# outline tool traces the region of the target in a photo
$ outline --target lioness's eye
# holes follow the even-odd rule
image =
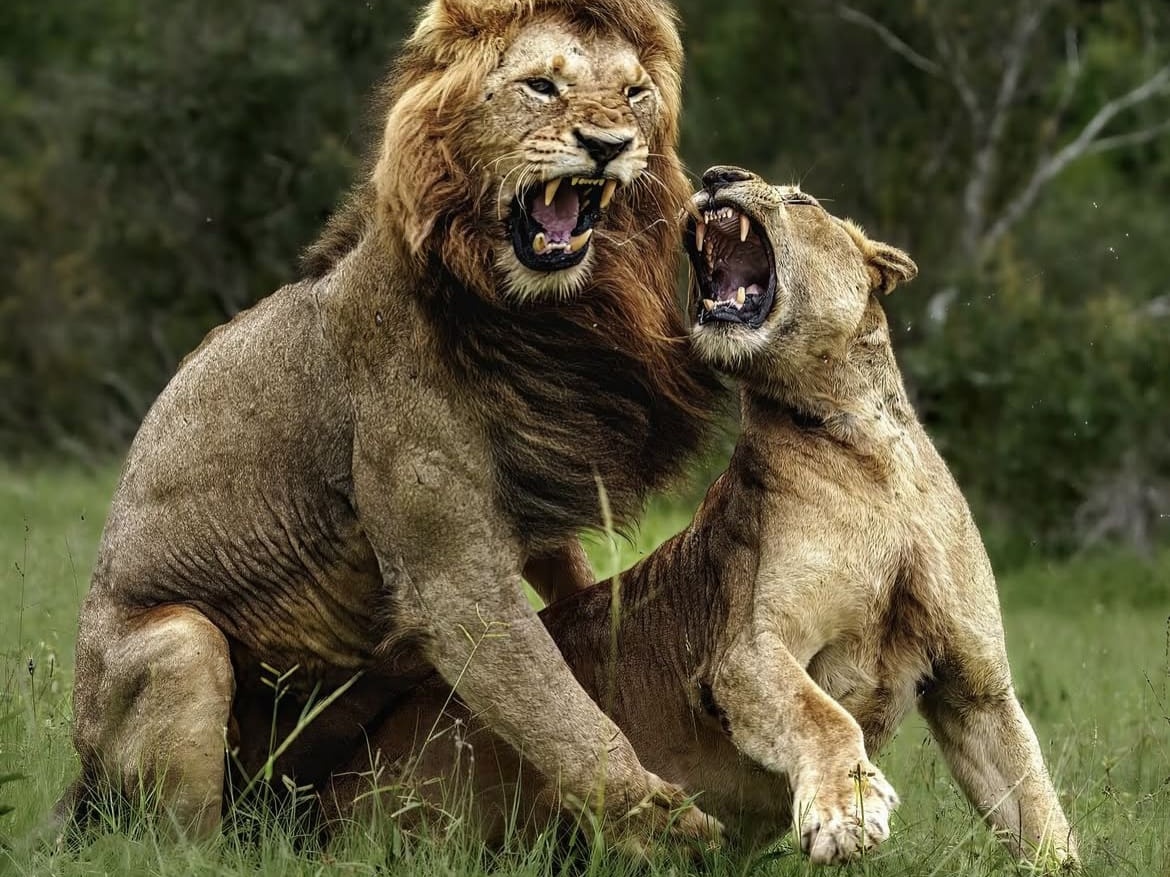
[[[527,88],[541,96],[555,96],[559,94],[557,87],[551,80],[541,77],[528,78],[524,83]]]

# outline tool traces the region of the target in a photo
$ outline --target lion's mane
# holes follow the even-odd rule
[[[718,384],[709,372],[691,358],[676,294],[681,211],[691,192],[676,152],[681,94],[682,51],[674,9],[661,0],[490,0],[476,3],[440,0],[427,6],[382,89],[384,126],[369,172],[307,252],[303,264],[310,277],[327,275],[367,235],[378,229],[400,247],[403,270],[414,271],[433,296],[434,323],[462,380],[477,383],[500,410],[484,413],[502,466],[500,493],[531,535],[579,527],[582,513],[597,521],[597,481],[600,476],[619,520],[636,512],[646,491],[663,485],[698,448]],[[543,16],[559,18],[586,33],[618,34],[632,45],[662,95],[658,126],[649,139],[648,169],[616,199],[606,218],[589,281],[571,300],[513,305],[501,295],[487,230],[498,220],[495,188],[477,158],[473,104],[483,100],[482,84],[523,26]],[[551,411],[561,418],[534,462],[531,449],[511,446],[517,418],[534,420]],[[637,470],[624,473],[563,465],[565,457],[583,452],[626,459]],[[517,456],[527,457],[522,473],[507,471]],[[455,284],[435,283],[435,272],[449,273]],[[501,372],[511,377],[492,385]]]

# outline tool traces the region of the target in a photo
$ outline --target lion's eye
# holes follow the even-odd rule
[[[627,87],[625,91],[627,99],[632,102],[637,100],[646,95],[649,94],[650,90],[648,86],[640,85],[632,85]]]
[[[535,77],[524,80],[524,85],[530,90],[541,96],[548,97],[553,97],[559,94],[558,88],[551,80],[541,77]]]

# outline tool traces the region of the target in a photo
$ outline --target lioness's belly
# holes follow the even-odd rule
[[[819,652],[809,664],[808,671],[813,680],[848,711],[858,722],[862,729],[867,753],[872,757],[885,745],[916,702],[916,684],[928,670],[926,665],[913,662],[894,668],[859,660],[857,653],[846,645],[833,645]]]

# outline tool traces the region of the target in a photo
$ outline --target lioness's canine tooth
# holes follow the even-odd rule
[[[736,300],[737,304],[742,306],[745,302],[746,298],[746,292],[745,287],[741,286],[737,289]]]
[[[556,195],[558,189],[561,182],[562,178],[558,177],[548,181],[545,188],[544,197],[544,206],[550,206]]]
[[[590,239],[594,230],[590,228],[579,235],[573,236],[570,239],[568,250],[571,254],[577,252],[583,248]]]
[[[750,228],[750,222],[748,218],[745,214],[740,214],[740,242],[746,242]]]
[[[533,240],[533,249],[538,254],[544,253],[548,248],[547,240],[544,233],[542,232],[536,234]]]
[[[697,222],[695,230],[695,246],[697,251],[702,252],[703,248],[706,231],[706,224],[703,222]]]
[[[609,179],[605,181],[600,200],[600,209],[606,209],[611,201],[616,190],[617,184],[617,180],[613,179]]]
[[[712,311],[716,308],[716,304],[713,300],[709,299],[703,299],[703,305],[707,311]]]

